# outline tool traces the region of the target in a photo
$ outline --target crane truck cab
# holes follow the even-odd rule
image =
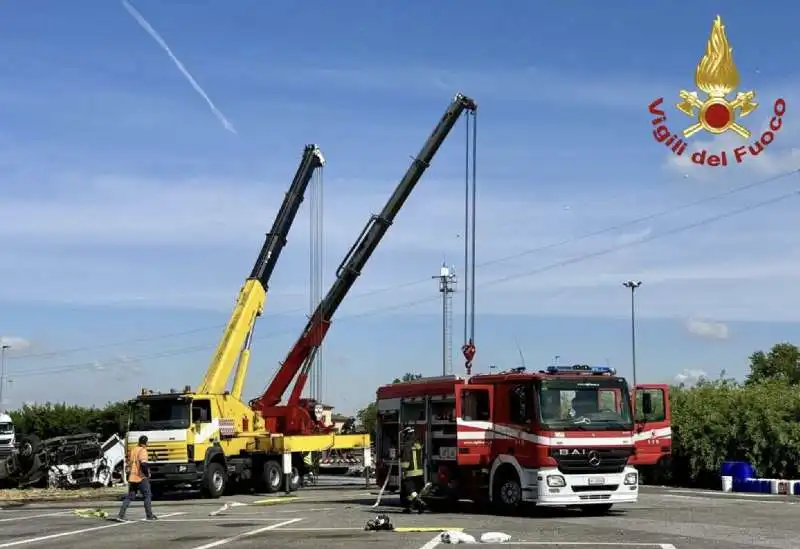
[[[551,366],[539,372],[528,372],[521,368],[499,373],[427,378],[380,387],[377,393],[377,481],[400,489],[401,497],[411,489],[419,493],[429,483],[425,499],[432,508],[450,506],[462,498],[489,504],[503,512],[509,512],[526,503],[542,506],[577,506],[589,513],[605,513],[615,504],[636,502],[638,498],[638,473],[630,463],[634,455],[634,423],[628,383],[608,366]],[[397,459],[403,436],[410,428],[414,439],[423,443],[423,474],[415,479],[421,486],[405,487],[404,463]]]
[[[184,488],[199,489],[206,497],[218,498],[233,484],[260,480],[261,472],[253,469],[259,466],[263,469],[267,459],[262,463],[248,455],[258,431],[263,431],[263,420],[259,423],[257,415],[245,404],[228,393],[218,394],[193,393],[188,386],[183,392],[157,393],[145,390],[131,404],[131,428],[127,436],[127,444],[129,449],[137,444],[140,436],[148,436],[148,450],[151,461],[151,480],[154,494],[159,495],[165,491]],[[280,468],[278,474],[266,488],[270,492],[281,488],[283,479]],[[291,480],[294,489],[299,482],[299,476]]]
[[[0,459],[5,459],[13,453],[15,449],[15,429],[12,417],[6,413],[0,413]]]

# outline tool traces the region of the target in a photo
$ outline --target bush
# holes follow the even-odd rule
[[[47,403],[41,404],[24,405],[21,409],[10,412],[13,421],[18,432],[22,434],[34,434],[43,439],[60,436],[87,433],[98,433],[105,439],[115,433],[124,434],[127,429],[128,408],[126,403],[111,403],[103,408],[86,407],[61,403]]]
[[[750,461],[762,478],[799,478],[800,457],[800,391],[789,382],[782,379],[766,380],[741,385],[731,380],[705,381],[690,389],[672,388],[671,401],[673,417],[673,455],[672,484],[718,487],[719,468],[723,461],[733,459]]]

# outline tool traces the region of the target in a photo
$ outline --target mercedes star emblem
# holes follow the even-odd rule
[[[588,462],[591,466],[596,467],[600,466],[601,460],[599,453],[595,450],[593,450],[588,453]]]

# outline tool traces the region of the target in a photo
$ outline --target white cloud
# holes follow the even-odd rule
[[[685,326],[689,333],[705,338],[711,339],[724,340],[729,338],[729,330],[727,325],[723,323],[694,318],[690,318],[685,322]]]
[[[707,373],[700,369],[684,369],[683,371],[676,375],[674,379],[676,383],[688,386],[694,385],[703,379],[707,379],[708,377]]]
[[[543,198],[530,191],[485,188],[478,210],[478,313],[495,313],[624,316],[627,305],[619,283],[632,277],[645,281],[637,296],[640,316],[689,318],[697,311],[721,320],[794,320],[800,318],[800,296],[791,291],[800,266],[789,227],[796,226],[794,205],[787,204],[705,226],[659,239],[660,235],[736,206],[738,196],[583,239],[579,236],[681,204],[691,188],[677,194],[673,188],[643,189],[614,196],[603,189],[588,193],[570,209],[563,209],[564,197]],[[79,184],[71,177],[54,183],[46,199],[10,195],[0,202],[0,250],[0,299],[218,310],[227,312],[244,275],[248,272],[284,191],[283,184],[258,184],[245,181],[182,181],[87,175]],[[414,192],[343,306],[343,314],[357,314],[382,308],[395,313],[437,313],[438,294],[431,279],[444,257],[461,271],[463,219],[459,196],[449,190],[455,183],[430,177]],[[326,179],[326,282],[370,214],[379,209],[395,184],[389,180],[370,184]],[[304,209],[293,229],[273,281],[268,313],[307,310],[308,221]],[[384,288],[393,291],[363,295]],[[52,290],[40,292],[43,283]]]
[[[659,94],[670,87],[661,83],[624,73],[610,74],[605,70],[592,73],[540,66],[529,66],[500,68],[492,66],[457,69],[418,65],[400,65],[393,63],[379,66],[271,67],[268,76],[271,81],[279,80],[284,85],[306,86],[310,80],[333,91],[338,89],[391,92],[397,91],[403,95],[420,94],[436,97],[459,91],[481,100],[524,101],[535,105],[539,102],[567,105],[591,105],[613,109],[634,110],[645,108]],[[252,64],[232,63],[227,59],[220,65],[225,77],[248,83],[255,78],[263,78],[265,74],[252,70]]]
[[[0,336],[0,345],[4,346],[8,346],[8,352],[13,352],[25,350],[31,347],[31,342],[25,338],[14,336]]]

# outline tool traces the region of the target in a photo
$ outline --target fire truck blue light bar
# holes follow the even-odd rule
[[[615,375],[616,371],[613,367],[607,366],[570,365],[563,366],[548,366],[546,370],[547,374],[576,374],[576,373],[588,375]]]

